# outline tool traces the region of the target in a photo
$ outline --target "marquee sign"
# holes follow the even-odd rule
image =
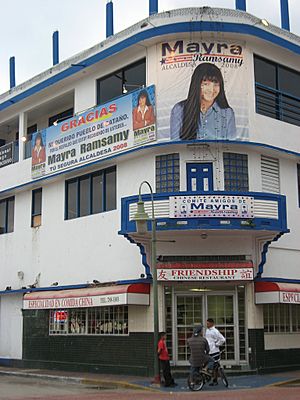
[[[246,281],[253,280],[253,269],[252,262],[236,263],[159,263],[157,271],[157,279],[160,281]]]
[[[169,208],[170,218],[191,218],[208,217],[231,218],[254,218],[254,198],[246,196],[235,196],[211,195],[213,196],[206,195],[200,196],[196,195],[194,196],[174,196],[169,198]]]

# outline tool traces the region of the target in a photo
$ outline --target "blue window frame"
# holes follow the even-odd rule
[[[213,191],[213,163],[187,163],[187,191],[203,192],[208,191]]]
[[[246,154],[230,153],[227,152],[223,153],[224,173],[224,190],[226,191],[245,192],[249,191],[248,172],[248,157]]]
[[[0,200],[0,234],[4,234],[9,233],[14,231],[14,207],[15,199],[14,197],[10,197],[2,200]]]
[[[256,112],[263,115],[295,125],[300,126],[300,73],[286,67],[254,55],[255,86],[256,104]]]
[[[179,157],[179,153],[171,153],[173,154],[168,154],[156,156],[156,193],[171,192],[178,192],[180,189],[180,174]]]
[[[40,188],[32,191],[32,211],[31,226],[33,227],[37,227],[41,225],[42,205],[42,188]]]
[[[89,215],[99,213],[116,209],[116,167],[113,167],[106,169],[82,176],[71,179],[66,181],[66,186],[65,219],[72,219]]]

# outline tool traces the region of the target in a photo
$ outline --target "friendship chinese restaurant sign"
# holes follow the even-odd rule
[[[160,281],[244,281],[253,280],[253,267],[251,262],[237,263],[223,263],[160,263],[157,267],[157,279]]]
[[[211,196],[206,195],[200,196],[174,196],[169,198],[170,218],[216,217],[227,218],[253,218],[254,201],[253,197],[241,196],[219,196],[215,195]]]
[[[156,140],[155,97],[155,87],[152,85],[116,99],[109,103],[104,104],[44,130],[33,135],[32,142],[32,178],[37,178],[45,175],[49,175],[100,159],[104,159],[113,155]],[[141,96],[145,99],[146,107],[141,110],[139,106]]]

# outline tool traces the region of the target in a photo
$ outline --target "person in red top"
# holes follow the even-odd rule
[[[45,146],[43,144],[42,138],[41,134],[38,133],[35,138],[35,142],[34,146],[32,150],[32,165],[35,165],[40,164],[45,162],[46,160]]]
[[[165,383],[164,386],[167,387],[172,387],[177,386],[171,374],[170,365],[170,359],[167,348],[166,343],[166,333],[161,331],[160,335],[160,339],[158,343],[158,355],[160,363],[161,370],[162,370]]]
[[[147,126],[152,125],[155,123],[155,119],[153,107],[150,102],[148,94],[146,90],[142,90],[139,94],[138,96],[137,105],[133,110],[133,130],[135,130],[143,128]]]

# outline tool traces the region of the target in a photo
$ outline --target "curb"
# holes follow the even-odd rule
[[[37,378],[43,380],[55,380],[72,384],[93,385],[98,385],[106,389],[111,389],[122,388],[127,389],[148,391],[155,392],[160,392],[159,390],[141,385],[124,381],[112,380],[108,380],[88,378],[65,376],[54,375],[33,373],[32,372],[12,371],[8,371],[0,370],[0,375],[6,375],[22,377],[33,378]]]
[[[298,378],[294,378],[289,380],[284,381],[269,385],[270,386],[274,386],[279,387],[284,386],[282,387],[295,384],[299,384],[300,387],[300,379]]]

